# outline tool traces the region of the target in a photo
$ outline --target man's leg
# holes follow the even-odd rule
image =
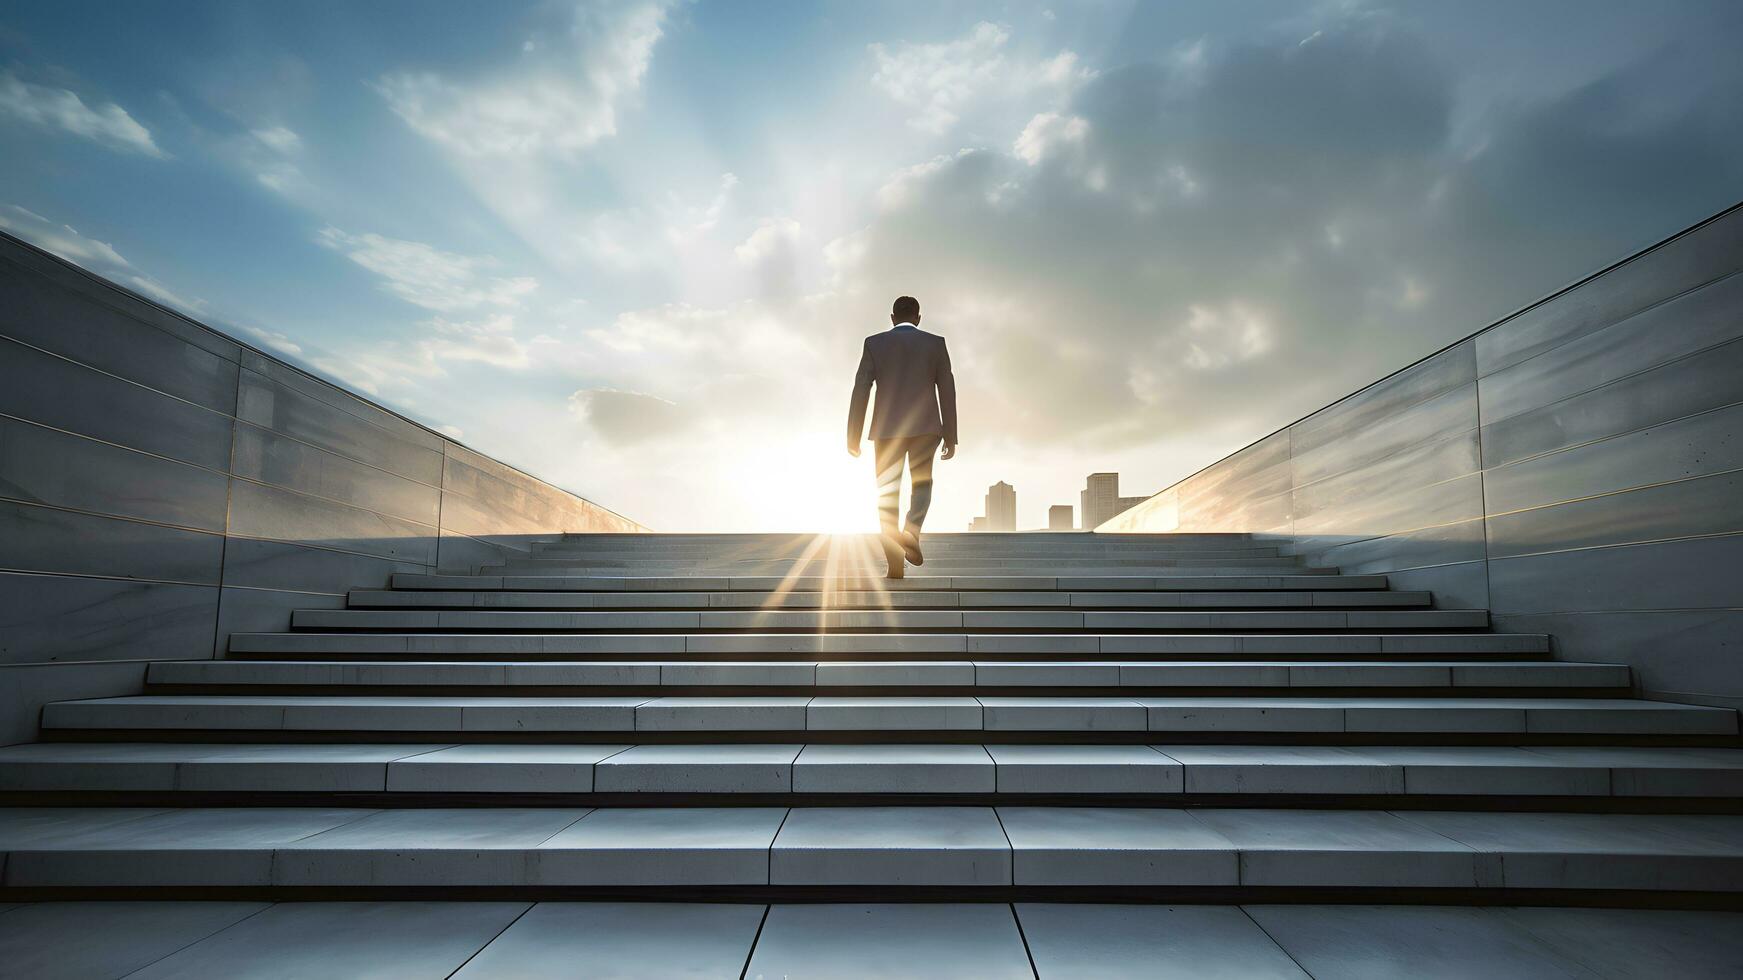
[[[880,539],[891,577],[901,577],[903,572],[903,555],[897,535],[902,471],[907,448],[907,440],[901,439],[874,440],[874,456],[877,475]]]
[[[912,484],[910,506],[901,539],[905,560],[915,565],[923,565],[924,557],[920,547],[921,530],[929,509],[932,493],[932,469],[940,439],[934,435],[907,439],[907,457]]]
[[[912,485],[910,504],[905,528],[917,538],[928,513],[933,489],[933,466],[940,442],[940,436],[923,436],[908,440],[907,456]]]

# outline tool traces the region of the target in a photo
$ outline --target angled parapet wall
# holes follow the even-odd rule
[[[382,586],[394,571],[461,570],[527,549],[528,539],[570,531],[641,531],[635,522],[487,457],[358,396],[137,296],[9,236],[0,235],[0,692],[0,743],[40,689],[65,697],[137,681],[144,660],[212,657],[233,630],[284,629],[291,609],[340,605],[347,588]],[[80,671],[41,665],[100,664]]]
[[[1738,206],[1501,321],[1217,462],[1096,529],[1100,531],[1254,531],[1282,535],[1300,555],[1354,573],[1388,573],[1396,587],[1434,590],[1440,606],[1491,607],[1498,629],[1551,633],[1563,658],[1630,663],[1648,696],[1743,707],[1743,273],[1743,206]]]

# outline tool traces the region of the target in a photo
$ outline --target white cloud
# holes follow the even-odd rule
[[[505,73],[469,81],[455,81],[432,72],[401,72],[383,76],[374,86],[395,113],[420,134],[466,156],[570,155],[616,133],[621,104],[639,88],[663,29],[669,0],[605,5],[580,4],[565,43],[523,45],[521,62]]]
[[[143,275],[133,275],[126,278],[125,284],[130,285],[137,291],[165,305],[190,313],[198,313],[204,311],[206,304],[204,300],[185,298],[173,292],[154,279]]]
[[[982,21],[959,39],[941,43],[903,43],[893,46],[874,42],[869,48],[877,67],[870,81],[897,102],[912,108],[916,114],[909,118],[909,125],[926,132],[941,134],[950,129],[982,99],[995,94],[1022,94],[1040,86],[1065,91],[1094,75],[1078,66],[1078,55],[1067,49],[1046,60],[1031,61],[1011,56],[1006,47],[1012,36],[1009,26]]]
[[[317,235],[317,243],[340,252],[359,265],[382,277],[382,288],[408,302],[438,312],[456,312],[486,306],[515,307],[539,285],[533,277],[502,278],[484,275],[483,270],[496,266],[494,258],[478,258],[443,251],[424,243],[390,238],[372,233],[355,235],[329,225]]]
[[[0,228],[32,242],[41,248],[99,273],[131,268],[131,264],[108,243],[86,237],[70,226],[56,223],[36,213],[15,205],[0,205]]]
[[[251,336],[268,348],[295,357],[301,357],[305,354],[303,347],[281,332],[273,331],[254,326],[243,326],[242,331]]]
[[[281,124],[252,130],[252,136],[262,144],[280,154],[291,154],[300,150],[302,145],[300,135]]]
[[[1268,352],[1274,344],[1273,331],[1269,318],[1244,303],[1233,301],[1219,307],[1197,304],[1188,305],[1188,317],[1179,332],[1185,351],[1182,361],[1189,368],[1200,371],[1219,369],[1258,357]]]
[[[26,82],[9,71],[0,73],[0,112],[36,125],[57,129],[118,149],[136,152],[155,158],[163,158],[167,155],[157,146],[149,130],[138,122],[124,109],[113,103],[88,104],[77,94],[69,90]]]
[[[734,254],[740,263],[748,267],[757,267],[784,253],[790,253],[801,234],[801,227],[798,222],[788,218],[764,220],[746,240],[734,248]]]
[[[514,336],[515,320],[511,314],[497,314],[478,321],[456,322],[437,317],[423,325],[431,331],[432,335],[418,341],[417,348],[424,361],[438,371],[440,361],[464,361],[482,363],[505,369],[524,369],[532,364],[530,350]]]
[[[1079,116],[1068,116],[1053,112],[1045,112],[1033,117],[1016,140],[1013,149],[1017,156],[1032,165],[1038,164],[1054,145],[1066,143],[1081,143],[1088,131],[1088,122]]]

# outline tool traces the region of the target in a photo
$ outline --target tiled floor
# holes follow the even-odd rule
[[[1019,904],[755,905],[651,903],[397,902],[304,903],[186,902],[0,903],[0,977],[36,980],[102,978],[517,978],[772,978],[1079,977],[1509,978],[1516,977],[1694,978],[1743,976],[1743,913],[1598,909],[1381,906],[1179,906]]]

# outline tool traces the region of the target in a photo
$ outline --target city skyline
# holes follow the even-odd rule
[[[664,529],[870,530],[875,522],[870,464],[839,453],[839,431],[861,337],[881,328],[894,295],[918,295],[928,328],[949,338],[962,396],[962,452],[937,468],[936,526],[963,526],[997,478],[1025,488],[1017,526],[1034,527],[1096,467],[1158,490],[1315,408],[1732,202],[1743,155],[1733,104],[1743,73],[1730,50],[1743,9],[1711,1],[1646,5],[1362,3],[1256,8],[1215,3],[997,6],[679,3],[402,3],[304,8],[210,1],[151,7],[71,1],[10,9],[0,51],[0,228],[328,377],[492,455]],[[782,474],[791,494],[764,493],[769,473]]]

